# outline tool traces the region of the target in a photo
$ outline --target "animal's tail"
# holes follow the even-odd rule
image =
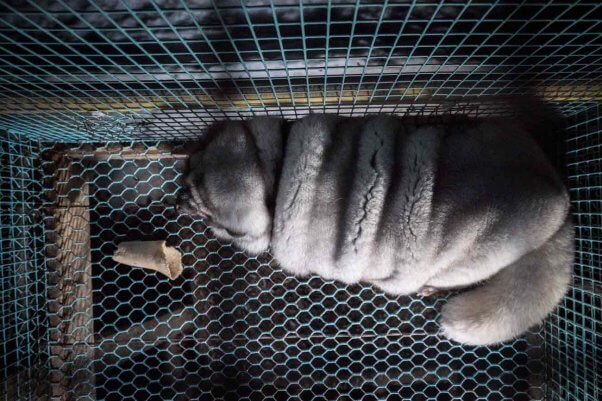
[[[572,223],[568,217],[565,223],[556,234],[540,247],[503,269],[483,285],[453,298],[443,307],[441,322],[444,336],[462,343],[474,345],[487,345],[509,340],[521,334],[531,327],[539,323],[551,312],[567,291],[571,278],[574,242],[574,229]]]

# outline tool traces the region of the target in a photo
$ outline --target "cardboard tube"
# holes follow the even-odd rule
[[[133,241],[120,243],[112,258],[116,262],[132,266],[154,270],[164,275],[173,280],[180,276],[182,270],[181,255],[179,251],[172,247],[167,247],[165,241]]]

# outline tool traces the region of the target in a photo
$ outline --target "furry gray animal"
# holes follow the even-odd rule
[[[381,115],[362,118],[345,118],[333,115],[311,115],[286,126],[282,119],[258,118],[243,122],[227,122],[219,127],[203,149],[192,156],[179,204],[187,212],[206,217],[216,236],[255,254],[270,249],[284,269],[298,275],[315,274],[347,283],[368,282],[391,294],[409,294],[422,290],[459,288],[483,282],[479,287],[455,296],[443,308],[441,322],[444,335],[461,343],[481,345],[507,341],[540,322],[562,298],[570,284],[574,230],[568,214],[569,203],[566,189],[539,147],[520,126],[494,120],[443,126],[413,124],[395,117]]]

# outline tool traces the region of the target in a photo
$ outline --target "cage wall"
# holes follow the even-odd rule
[[[0,33],[2,60],[2,101],[0,125],[46,140],[77,141],[192,137],[214,120],[268,113],[295,118],[314,110],[359,115],[369,112],[412,113],[428,105],[428,111],[441,111],[473,97],[539,95],[553,101],[588,101],[600,99],[600,8],[597,1],[333,1],[156,1],[111,1],[59,0],[46,3],[21,0],[2,2]]]
[[[48,347],[46,336],[46,302],[45,298],[46,284],[43,248],[44,241],[42,221],[40,210],[42,187],[40,183],[41,175],[39,160],[39,144],[21,135],[0,132],[0,325],[0,396],[1,400],[28,399],[42,391],[47,372],[46,366]]]
[[[544,341],[546,345],[548,372],[548,390],[550,399],[572,400],[589,399],[596,399],[600,397],[600,350],[602,327],[602,268],[600,263],[599,233],[601,225],[599,209],[602,205],[599,180],[602,174],[600,163],[602,109],[599,104],[591,104],[585,110],[570,116],[565,138],[565,153],[567,184],[571,197],[572,209],[576,230],[576,249],[574,279],[573,285],[555,315],[549,319],[545,328]]]
[[[599,221],[600,193],[601,7],[598,1],[262,1],[57,0],[52,2],[0,1],[0,96],[2,226],[0,399],[260,399],[565,400],[599,400],[599,356],[601,324]],[[392,297],[365,285],[348,286],[314,277],[302,279],[285,274],[269,254],[252,257],[214,238],[202,220],[178,215],[173,208],[185,161],[181,146],[186,140],[197,138],[216,120],[269,114],[294,119],[315,111],[357,116],[378,112],[443,119],[453,115],[543,117],[529,101],[535,94],[566,116],[567,130],[544,137],[557,163],[565,170],[577,228],[575,278],[570,292],[552,317],[524,337],[498,347],[464,347],[440,337],[437,317],[446,298]],[[109,259],[117,244],[125,239],[165,239],[184,253],[184,273],[174,283],[143,270],[131,271]]]

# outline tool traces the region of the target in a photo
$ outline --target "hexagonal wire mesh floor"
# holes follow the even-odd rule
[[[437,320],[441,298],[391,297],[367,285],[348,286],[316,277],[297,278],[283,272],[269,254],[252,257],[214,238],[202,221],[178,214],[173,206],[185,160],[164,143],[138,143],[99,148],[84,145],[66,150],[54,147],[45,152],[45,169],[55,181],[47,199],[60,206],[47,221],[48,231],[57,239],[49,264],[60,266],[67,260],[84,270],[91,263],[91,277],[76,269],[79,285],[70,290],[64,288],[49,301],[61,304],[57,326],[51,325],[50,337],[73,348],[68,356],[51,355],[51,361],[74,386],[66,390],[73,395],[93,394],[97,399],[266,399],[287,400],[297,396],[301,399],[456,399],[535,399],[543,397],[543,354],[541,334],[532,334],[499,347],[464,347],[439,337]],[[110,256],[121,241],[163,239],[183,252],[184,272],[175,282],[156,273],[115,263]],[[69,245],[59,241],[67,231],[82,230],[79,240]],[[69,359],[69,371],[62,364]],[[55,387],[62,383],[55,377]]]

